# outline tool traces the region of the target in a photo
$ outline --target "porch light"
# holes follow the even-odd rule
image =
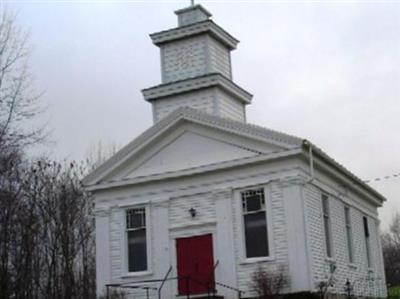
[[[196,209],[192,207],[193,208],[190,208],[189,212],[193,219],[195,217],[197,213]]]

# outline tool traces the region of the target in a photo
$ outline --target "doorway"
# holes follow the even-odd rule
[[[207,235],[196,236],[185,238],[180,238],[176,239],[177,260],[178,284],[178,289],[179,295],[196,294],[203,294],[213,290],[215,286],[214,275],[213,243],[211,234],[205,234]]]

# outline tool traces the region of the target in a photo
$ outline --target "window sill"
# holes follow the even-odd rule
[[[126,278],[139,277],[148,276],[154,274],[150,271],[141,271],[139,272],[129,272],[121,276],[121,278]]]
[[[247,258],[240,262],[240,264],[252,264],[260,262],[267,262],[274,261],[275,259],[275,258],[271,256],[272,257],[263,257],[251,258]]]
[[[336,264],[336,259],[332,257],[326,257],[325,260],[326,262]]]
[[[353,263],[348,263],[348,267],[352,269],[357,269],[357,265]]]

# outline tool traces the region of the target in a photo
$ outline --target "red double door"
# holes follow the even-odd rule
[[[178,291],[180,295],[206,293],[214,288],[215,284],[214,279],[214,268],[213,250],[212,237],[211,233],[206,235],[197,236],[186,238],[182,238],[176,239],[177,259],[177,267],[179,279],[178,280]]]

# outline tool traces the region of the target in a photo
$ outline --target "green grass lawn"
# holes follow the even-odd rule
[[[393,287],[389,289],[389,296],[394,299],[394,298],[398,298],[400,299],[400,287]]]

